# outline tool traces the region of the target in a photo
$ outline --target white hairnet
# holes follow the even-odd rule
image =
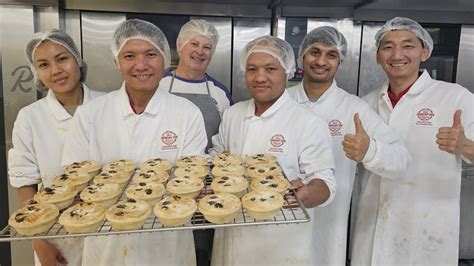
[[[341,63],[345,57],[347,53],[347,42],[343,34],[333,27],[327,26],[322,26],[311,31],[305,36],[300,46],[298,56],[298,66],[303,67],[303,57],[312,46],[317,43],[336,48],[339,53]]]
[[[280,39],[276,37],[267,35],[255,39],[249,42],[244,48],[241,55],[240,64],[241,70],[245,72],[246,68],[247,59],[252,53],[259,52],[268,54],[276,58],[284,69],[288,77],[290,77],[294,74],[295,70],[295,59],[293,50],[290,44],[284,40]]]
[[[30,67],[34,75],[35,81],[36,86],[41,89],[47,89],[41,80],[38,79],[36,68],[34,64],[34,55],[38,47],[45,41],[50,41],[60,45],[66,48],[74,57],[80,69],[80,82],[85,81],[87,74],[87,64],[82,60],[81,55],[74,42],[72,38],[65,32],[61,30],[55,29],[45,32],[39,32],[35,33],[30,41],[26,45],[25,49],[25,53],[26,57],[30,64]]]
[[[123,22],[119,26],[115,31],[111,47],[112,52],[115,58],[117,59],[120,52],[123,47],[127,41],[132,40],[141,40],[146,41],[152,45],[157,48],[163,57],[164,61],[164,69],[169,68],[171,60],[171,55],[170,51],[169,44],[165,35],[158,27],[153,24],[149,22],[137,19],[131,19]]]
[[[212,42],[212,54],[214,53],[219,39],[219,35],[215,27],[211,24],[204,20],[191,20],[182,26],[176,41],[177,50],[180,51],[182,47],[186,45],[193,37],[198,36],[203,36],[209,38]]]
[[[413,32],[422,42],[424,46],[428,48],[429,52],[428,57],[429,58],[432,52],[433,48],[433,41],[429,33],[417,22],[411,19],[403,17],[395,17],[384,24],[380,30],[376,33],[375,37],[377,49],[378,49],[381,41],[385,34],[390,31],[399,30],[404,30]]]

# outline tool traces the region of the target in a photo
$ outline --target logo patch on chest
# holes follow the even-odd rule
[[[417,111],[416,112],[415,123],[413,123],[417,126],[426,126],[431,127],[435,126],[435,112],[433,109],[424,107],[426,108],[422,108]]]
[[[285,135],[279,134],[274,134],[270,139],[270,145],[268,149],[268,152],[277,153],[286,153],[285,149],[286,145],[285,144],[287,141],[284,136]]]
[[[341,121],[336,119],[334,119],[328,122],[328,126],[331,136],[342,136],[342,134],[341,130],[343,125]]]
[[[162,133],[161,137],[161,141],[163,144],[161,150],[173,150],[177,149],[176,141],[177,141],[178,136],[172,131],[166,131]]]

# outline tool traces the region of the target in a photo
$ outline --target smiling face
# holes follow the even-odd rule
[[[35,67],[38,77],[44,84],[48,88],[52,90],[56,94],[67,94],[72,92],[75,90],[81,90],[80,85],[80,77],[81,75],[79,66],[74,56],[63,46],[48,40],[40,44],[33,56],[34,67]]]
[[[339,53],[337,48],[316,43],[306,52],[303,58],[303,64],[305,79],[311,82],[320,83],[331,83],[338,69],[340,61]]]
[[[399,30],[388,32],[385,34],[380,43],[377,53],[377,63],[381,65],[381,66],[388,76],[390,80],[407,80],[414,81],[417,79],[420,65],[421,62],[428,59],[429,52],[428,48],[423,47],[421,40],[411,31]]]
[[[127,91],[141,93],[151,93],[151,96],[155,92],[164,73],[164,60],[159,50],[148,42],[143,40],[129,40],[122,48],[118,56],[118,67],[124,79]]]
[[[204,74],[210,62],[212,55],[213,44],[211,39],[203,36],[197,35],[190,39],[179,51],[179,57],[180,55],[179,64],[178,68],[183,68],[186,70]]]
[[[263,111],[269,108],[272,104],[276,102],[283,93],[286,85],[286,72],[277,59],[267,53],[257,52],[253,52],[248,58],[246,63],[245,78],[249,93],[254,100],[257,108],[262,107]]]

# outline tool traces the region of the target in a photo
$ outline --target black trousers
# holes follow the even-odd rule
[[[215,229],[202,229],[200,230],[193,230],[193,232],[195,247],[197,266],[209,266],[211,261],[214,233]]]

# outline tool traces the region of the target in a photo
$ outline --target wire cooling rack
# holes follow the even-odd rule
[[[167,231],[189,230],[243,226],[269,225],[282,224],[303,223],[311,221],[307,211],[302,204],[296,197],[294,190],[290,189],[284,196],[284,204],[277,215],[273,219],[261,220],[256,220],[249,215],[246,210],[242,207],[235,219],[231,222],[223,224],[215,224],[210,222],[205,219],[202,213],[196,211],[189,222],[180,226],[166,227],[162,225],[157,217],[152,212],[141,229],[136,230],[120,231],[114,230],[108,221],[104,220],[99,228],[96,232],[72,234],[67,232],[62,225],[57,222],[45,233],[32,236],[25,236],[18,233],[13,228],[8,225],[0,232],[0,242],[6,242],[20,240],[44,239],[93,236],[138,233],[145,233]],[[204,180],[205,186],[196,200],[198,201],[203,197],[209,194],[213,194],[210,185],[213,178],[209,175]],[[122,193],[121,199],[126,199],[125,193]],[[168,196],[167,192],[164,196]]]

